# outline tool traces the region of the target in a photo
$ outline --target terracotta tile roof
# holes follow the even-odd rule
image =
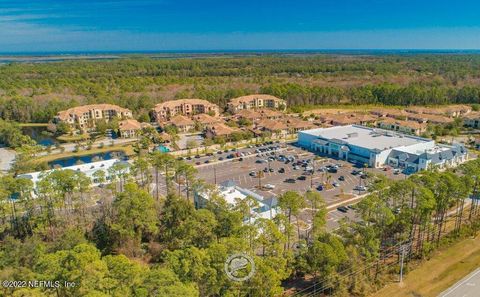
[[[297,118],[290,117],[285,120],[285,124],[286,124],[288,128],[301,129],[309,129],[317,127],[311,122],[305,121],[298,118]]]
[[[251,120],[253,120],[261,118],[262,114],[254,110],[241,109],[243,110],[241,110],[235,114],[235,117],[239,118],[243,118]]]
[[[288,128],[288,126],[282,122],[280,121],[265,119],[257,123],[257,128],[260,127],[267,130],[272,131],[276,131],[287,130]]]
[[[174,125],[179,126],[192,126],[195,124],[194,121],[189,118],[182,115],[175,115],[177,116],[172,117],[170,121],[169,122]]]
[[[199,123],[208,125],[209,124],[213,124],[221,121],[220,120],[220,119],[216,117],[213,117],[207,114],[197,114],[199,115],[195,115],[191,118],[195,121],[199,122]]]
[[[80,116],[92,110],[115,110],[116,112],[131,113],[130,109],[123,108],[119,106],[110,104],[93,104],[89,105],[85,105],[71,108],[57,113],[57,117],[62,120],[66,120],[67,119],[72,115]]]
[[[424,129],[428,126],[425,124],[420,123],[413,121],[407,121],[397,120],[390,118],[384,118],[386,119],[381,119],[379,122],[381,123],[392,124],[404,127],[406,127],[414,129]]]
[[[123,131],[130,130],[138,130],[142,128],[142,124],[137,121],[137,120],[132,119],[128,119],[119,122],[119,130]]]
[[[233,132],[237,132],[239,130],[228,126],[224,124],[218,124],[213,126],[208,127],[208,130],[212,132],[215,136],[224,136],[232,134]]]
[[[258,112],[264,117],[268,117],[266,118],[273,117],[280,117],[284,116],[284,113],[282,112],[270,109],[259,109]]]
[[[472,112],[468,114],[463,116],[463,118],[468,119],[474,120],[479,119],[480,119],[480,112],[476,111],[477,112]]]

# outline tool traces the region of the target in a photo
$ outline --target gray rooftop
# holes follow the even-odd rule
[[[407,135],[398,132],[356,125],[349,125],[345,126],[339,126],[328,128],[320,128],[299,132],[335,141],[333,142],[349,144],[374,150],[374,149],[383,150],[421,143],[430,142],[431,140],[419,137]]]

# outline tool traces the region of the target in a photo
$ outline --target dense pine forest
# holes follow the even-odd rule
[[[312,189],[305,192],[287,191],[278,196],[278,212],[274,219],[252,219],[252,212],[259,204],[249,196],[232,207],[211,186],[197,177],[197,169],[189,163],[168,154],[137,149],[132,157],[130,171],[121,162],[109,169],[109,181],[102,170],[94,177],[102,186],[92,188],[92,180],[80,171],[58,170],[46,173],[35,187],[30,179],[18,178],[13,174],[0,176],[0,280],[15,281],[49,281],[63,284],[34,287],[12,282],[2,283],[0,296],[96,296],[210,296],[273,297],[288,293],[292,296],[368,296],[386,284],[397,281],[401,251],[407,273],[410,261],[422,261],[440,247],[478,234],[480,223],[478,184],[480,160],[471,160],[455,168],[419,172],[401,180],[393,181],[364,168],[365,182],[369,184],[369,194],[353,206],[359,220],[341,220],[339,229],[327,231],[327,205],[321,193]],[[193,57],[173,59],[158,59],[133,56],[111,61],[72,61],[34,64],[18,63],[0,66],[0,141],[23,151],[15,166],[35,160],[34,142],[21,134],[18,122],[47,122],[61,109],[85,103],[114,103],[134,110],[136,118],[147,121],[149,109],[158,102],[175,98],[195,97],[207,99],[224,107],[230,98],[257,92],[268,93],[286,99],[292,111],[323,105],[358,104],[408,105],[413,104],[436,105],[451,103],[480,103],[480,56],[465,55],[306,56],[273,55],[258,57]],[[242,252],[252,256],[256,266],[255,274],[245,282],[230,280],[225,272],[225,259],[234,252]],[[211,198],[202,209],[195,209],[193,198],[199,191],[211,191]],[[309,229],[299,223],[304,209],[309,209]]]
[[[113,103],[132,109],[140,120],[148,120],[148,110],[155,104],[168,99],[195,97],[209,100],[224,107],[228,100],[241,95],[260,92],[274,95],[286,99],[293,110],[314,105],[361,104],[409,105],[432,105],[454,103],[480,103],[480,57],[476,55],[419,54],[415,55],[387,55],[383,56],[343,55],[281,55],[240,57],[236,56],[205,56],[170,59],[138,56],[125,56],[118,60],[100,61],[73,61],[42,63],[13,63],[0,66],[0,118],[25,122],[48,122],[58,110],[85,103]]]
[[[127,174],[119,164],[108,171],[115,178],[108,183],[102,175],[95,177],[110,184],[104,188],[92,188],[90,179],[82,173],[70,170],[54,171],[46,175],[33,193],[31,180],[0,177],[0,237],[0,274],[4,280],[17,281],[38,280],[75,283],[75,286],[22,287],[22,283],[2,283],[1,296],[161,296],[279,296],[283,293],[282,281],[288,281],[288,286],[303,283],[304,276],[311,283],[295,296],[314,293],[338,296],[365,296],[397,278],[400,248],[409,248],[404,261],[423,259],[438,247],[478,233],[480,219],[478,201],[466,198],[473,194],[478,197],[476,176],[480,176],[480,161],[468,161],[455,170],[423,172],[397,182],[369,174],[373,192],[356,205],[361,221],[344,221],[334,234],[326,231],[326,205],[320,193],[312,191],[301,193],[288,191],[279,196],[279,212],[274,220],[258,218],[254,223],[248,223],[256,200],[247,198],[233,207],[214,194],[204,209],[196,210],[192,202],[193,193],[199,189],[209,189],[208,185],[195,178],[195,168],[166,154],[157,153],[135,159],[131,172]],[[255,274],[246,282],[231,281],[224,272],[224,261],[231,253],[240,251],[252,255],[256,266]],[[312,228],[304,232],[296,222],[303,208],[311,208]],[[149,185],[165,182],[167,191],[165,196],[150,190]],[[182,194],[174,182],[185,180],[186,190]]]

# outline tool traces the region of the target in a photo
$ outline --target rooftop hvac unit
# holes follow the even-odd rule
[[[358,133],[356,132],[352,132],[354,133],[349,133],[348,132],[347,137],[350,138],[358,137]]]

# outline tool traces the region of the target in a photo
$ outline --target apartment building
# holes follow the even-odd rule
[[[167,102],[160,103],[155,106],[152,111],[152,115],[156,121],[168,121],[173,117],[177,115],[188,116],[192,116],[200,114],[208,114],[214,117],[220,115],[220,109],[217,105],[210,102],[206,100],[200,99],[178,99],[180,100],[165,101]]]
[[[244,96],[236,98],[230,100],[227,106],[229,111],[233,113],[236,113],[242,110],[254,109],[263,108],[278,109],[285,110],[287,106],[285,100],[276,97],[271,95],[263,94],[256,94],[252,95]]]
[[[128,119],[133,117],[132,112],[128,109],[120,107],[116,105],[108,104],[90,104],[92,105],[87,105],[75,107],[62,111],[58,112],[54,119],[56,123],[63,122],[79,128],[81,130],[86,130],[94,128],[96,127],[96,121],[102,120],[109,121],[114,118],[121,119]]]
[[[134,119],[128,119],[119,122],[119,129],[120,137],[125,138],[132,138],[137,137],[143,128],[150,126],[150,124],[146,123],[141,123]]]
[[[400,132],[408,134],[419,135],[425,132],[427,128],[427,124],[423,123],[419,123],[414,121],[407,121],[397,120],[390,118],[386,118],[381,120],[377,124],[379,128]]]
[[[480,128],[480,112],[472,112],[463,117],[463,122],[465,126],[473,128]]]

